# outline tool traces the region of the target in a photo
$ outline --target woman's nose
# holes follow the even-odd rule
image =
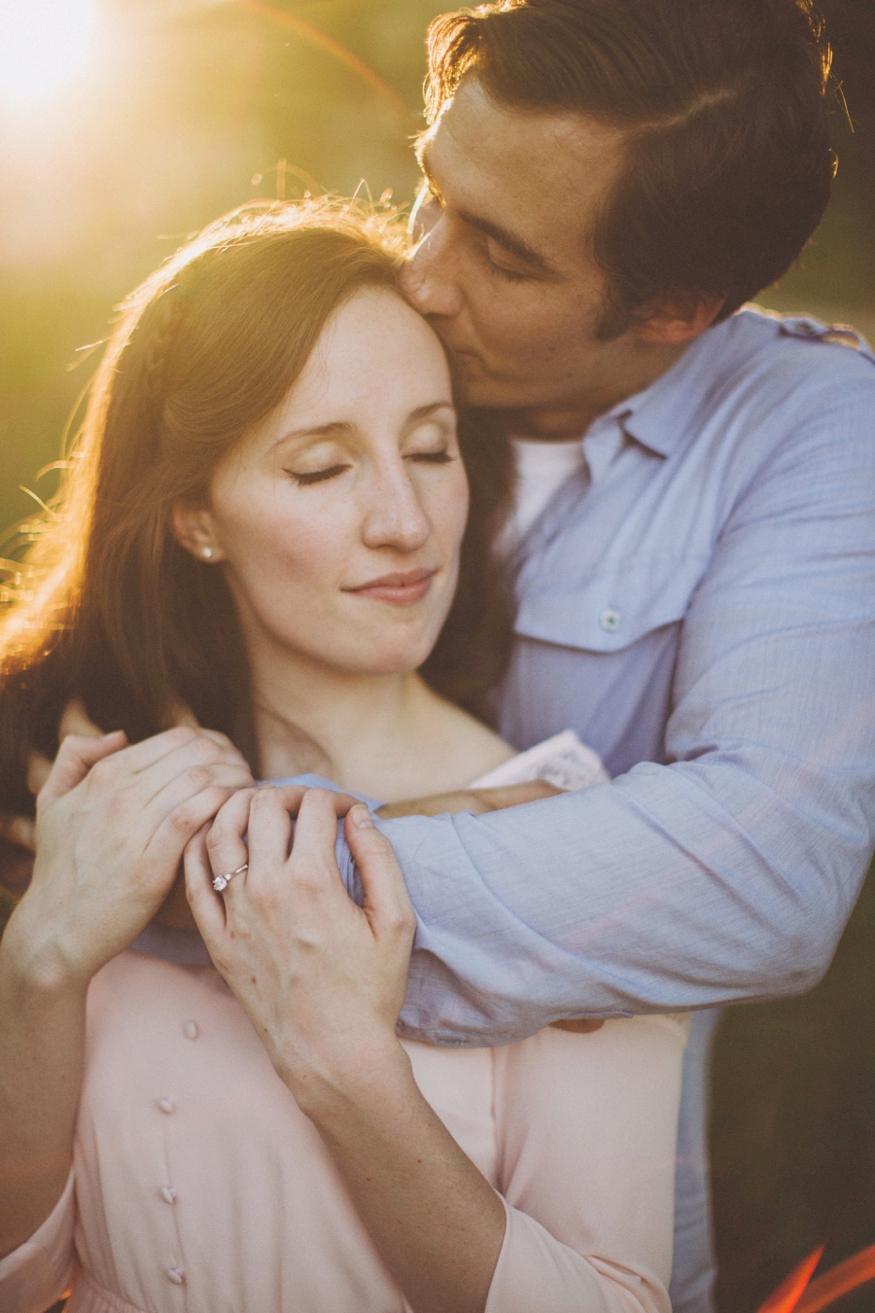
[[[450,318],[459,314],[464,303],[459,279],[456,275],[445,218],[438,218],[412,252],[402,271],[401,282],[403,293],[411,305],[424,316]]]
[[[402,552],[415,552],[423,546],[432,532],[432,524],[422,504],[416,488],[403,462],[398,469],[387,473],[375,482],[372,503],[364,521],[363,540],[368,547],[375,548],[391,547]]]

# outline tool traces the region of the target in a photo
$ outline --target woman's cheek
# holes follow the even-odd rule
[[[442,536],[447,549],[458,552],[464,535],[469,509],[469,490],[467,477],[453,479],[443,490],[440,507],[432,517],[433,524],[440,522],[443,528]]]

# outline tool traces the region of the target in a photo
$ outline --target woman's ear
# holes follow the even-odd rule
[[[197,559],[206,562],[216,562],[225,558],[216,541],[211,515],[206,507],[183,501],[176,501],[172,506],[170,516],[170,529],[177,542]]]

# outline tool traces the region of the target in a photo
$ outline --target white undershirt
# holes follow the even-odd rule
[[[500,547],[503,553],[509,553],[524,537],[553,496],[573,473],[585,466],[586,462],[581,438],[558,441],[542,441],[530,439],[514,438],[511,443],[515,458],[517,477],[514,507],[500,536]]]

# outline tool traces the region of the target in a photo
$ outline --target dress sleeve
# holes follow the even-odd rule
[[[671,1313],[667,1289],[671,1274],[674,1168],[682,1060],[688,1026],[683,1018],[655,1016],[609,1021],[595,1034],[581,1035],[551,1028],[517,1045],[494,1052],[496,1119],[499,1139],[499,1184],[507,1212],[507,1230],[488,1298],[486,1313]]]
[[[30,1238],[0,1261],[0,1307],[4,1313],[42,1313],[62,1297],[72,1282],[77,1267],[73,1242],[73,1232],[75,1216],[75,1195],[74,1176],[72,1168],[63,1193],[50,1215]]]

